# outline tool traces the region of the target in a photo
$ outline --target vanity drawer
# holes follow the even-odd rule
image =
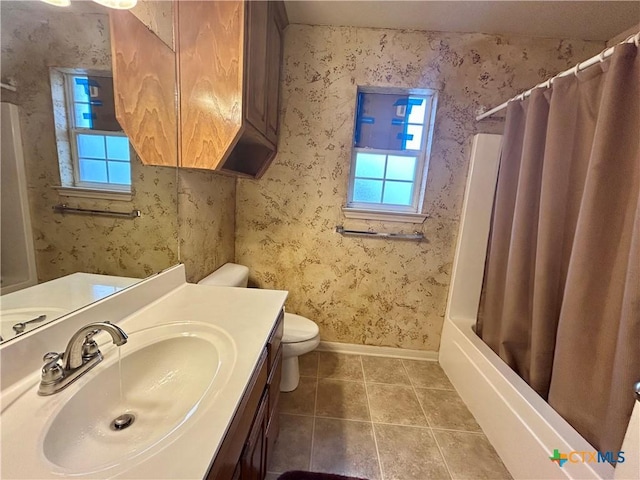
[[[284,310],[281,311],[274,327],[269,338],[267,346],[269,354],[268,359],[269,371],[271,371],[275,363],[277,354],[280,348],[282,341],[284,329]]]

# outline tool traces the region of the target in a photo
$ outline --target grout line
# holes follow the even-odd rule
[[[315,381],[316,385],[314,402],[312,427],[311,444],[309,458],[309,471],[313,470],[312,469],[313,454],[315,434],[316,422],[316,416],[318,395],[319,385],[319,373],[320,359],[320,355],[316,354],[317,361],[316,370],[316,374]]]
[[[432,427],[432,430],[442,431],[447,432],[464,433],[477,435],[481,435],[486,436],[483,431],[476,431],[464,430],[448,428],[440,427]]]
[[[380,455],[379,450],[375,428],[373,420],[366,379],[366,375],[364,370],[364,366],[361,357],[360,360],[363,377],[363,381],[365,389],[365,396],[366,396],[369,413],[370,422],[375,444],[376,452],[378,467],[380,474],[380,479],[384,480],[384,474],[382,468],[382,463]]]
[[[429,426],[430,432],[436,446],[437,447],[450,478],[453,479],[453,476],[443,452],[433,431],[433,427],[432,427],[421,401],[418,395],[415,387],[403,360],[402,364],[404,369],[412,384],[412,388],[422,412]]]

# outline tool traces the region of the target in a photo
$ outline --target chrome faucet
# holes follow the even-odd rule
[[[46,362],[42,369],[42,376],[38,394],[45,396],[54,394],[63,389],[99,363],[103,357],[93,336],[103,330],[110,334],[115,345],[120,346],[127,342],[127,334],[117,326],[107,322],[95,322],[84,326],[71,337],[64,353],[49,352],[42,359]]]

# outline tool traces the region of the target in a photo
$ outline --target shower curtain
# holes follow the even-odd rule
[[[556,78],[550,89],[535,89],[526,100],[509,102],[477,328],[479,336],[542,397],[599,451],[619,451],[634,403],[632,385],[640,379],[640,57],[634,44],[622,44],[608,59],[575,75]]]

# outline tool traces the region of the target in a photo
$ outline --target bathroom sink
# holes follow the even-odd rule
[[[234,342],[224,331],[213,326],[199,323],[178,323],[163,325],[129,333],[129,341],[120,348],[110,345],[101,347],[106,359],[79,380],[53,397],[60,397],[59,403],[43,426],[40,447],[53,472],[64,475],[82,476],[134,463],[156,452],[196,421],[200,411],[211,405],[217,393],[228,380],[236,357]],[[120,416],[119,429],[114,425],[114,420]],[[131,417],[123,417],[124,414],[132,415],[133,421],[127,424]]]

